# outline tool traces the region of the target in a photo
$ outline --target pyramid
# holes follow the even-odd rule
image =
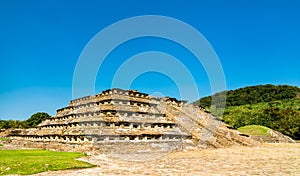
[[[131,152],[167,151],[180,150],[187,148],[220,148],[235,145],[242,145],[251,146],[257,144],[254,140],[230,128],[218,118],[198,107],[183,101],[168,97],[161,98],[152,96],[133,90],[124,90],[115,88],[107,90],[95,95],[71,100],[68,106],[58,109],[56,115],[50,118],[45,120],[35,128],[20,130],[11,135],[12,142],[17,145],[21,145],[27,147],[53,149],[63,151],[79,151],[84,152],[88,151],[113,152],[117,151],[126,153]]]

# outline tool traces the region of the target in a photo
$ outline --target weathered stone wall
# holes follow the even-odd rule
[[[47,149],[61,151],[83,152],[104,153],[132,154],[134,154],[157,151],[158,152],[167,152],[175,150],[180,150],[195,147],[193,143],[189,140],[182,140],[178,141],[176,140],[154,141],[125,141],[105,142],[101,142],[91,143],[87,142],[79,144],[77,143],[64,143],[52,141],[37,142],[37,141],[24,140],[12,139],[9,144],[17,145],[21,147],[28,148],[34,148]]]

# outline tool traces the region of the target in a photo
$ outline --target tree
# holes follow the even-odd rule
[[[0,129],[8,129],[9,127],[8,122],[4,120],[0,120]]]
[[[0,120],[0,129],[4,129],[15,128],[22,128],[26,127],[24,126],[24,122],[17,120],[10,120],[4,121],[6,120]]]
[[[270,107],[265,109],[264,114],[264,118],[268,118],[268,124],[264,124],[264,125],[276,130],[295,139],[300,139],[300,112],[296,110],[290,108],[284,109],[280,109],[276,107]]]
[[[38,112],[34,114],[31,117],[25,121],[25,126],[28,128],[35,127],[44,120],[50,118],[50,115],[44,112]]]

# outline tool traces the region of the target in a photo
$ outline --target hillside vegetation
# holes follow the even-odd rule
[[[248,125],[260,125],[265,126],[278,131],[295,139],[300,139],[300,88],[293,86],[282,85],[278,86],[270,85],[260,85],[258,86],[252,86],[224,92],[218,93],[212,96],[220,96],[225,93],[227,94],[227,98],[226,107],[222,118],[224,122],[237,129],[237,128],[242,127]],[[195,104],[204,107],[208,110],[210,110],[210,103],[211,97],[205,97],[194,103]],[[211,112],[215,115],[218,115],[217,111]],[[219,105],[215,105],[212,107],[219,107]]]
[[[216,99],[218,99],[218,97],[224,96],[225,93],[226,95],[226,106],[238,106],[248,104],[254,104],[262,102],[269,102],[278,100],[291,99],[298,97],[299,99],[300,95],[300,88],[299,88],[295,86],[281,85],[277,86],[269,84],[266,85],[250,86],[233,90],[217,93],[211,96],[204,97],[197,101],[192,104],[200,105],[205,108],[210,108],[212,96]],[[214,106],[218,107],[221,105],[217,104]]]

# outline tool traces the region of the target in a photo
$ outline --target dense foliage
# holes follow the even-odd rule
[[[221,99],[218,97],[224,96],[225,93],[226,95],[226,106],[238,106],[248,104],[254,104],[262,102],[269,102],[277,100],[289,99],[299,97],[300,95],[300,88],[299,88],[295,86],[281,85],[277,86],[269,84],[265,85],[251,86],[234,90],[227,91],[214,94],[213,96],[216,100]],[[208,108],[211,106],[211,102],[212,96],[207,97],[202,98],[194,103],[195,105],[199,105],[203,107]],[[215,105],[217,107],[221,106],[219,105],[217,101]]]
[[[300,139],[300,91],[299,87],[283,85],[285,86],[263,85],[255,86],[242,88],[226,92],[227,98],[226,107],[222,118],[224,122],[237,129],[237,128],[248,125],[260,125],[265,126],[278,131],[295,139]],[[194,103],[199,105],[199,104],[209,110],[215,115],[218,115],[218,105],[210,107],[210,103],[211,97],[206,97]],[[212,96],[224,96],[225,91]]]
[[[50,115],[44,112],[40,112],[33,114],[30,118],[24,121],[14,120],[10,120],[4,121],[6,120],[0,120],[0,129],[18,128],[28,128],[35,127],[44,120],[51,117],[50,116]]]
[[[237,128],[248,125],[260,125],[265,126],[278,131],[295,139],[300,139],[300,100],[298,97],[297,99],[283,100],[279,100],[274,102],[262,103],[251,105],[234,106],[226,108],[223,117],[224,122],[230,125],[235,128]]]

